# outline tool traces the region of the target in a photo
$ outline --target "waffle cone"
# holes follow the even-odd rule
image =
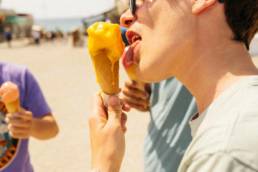
[[[109,59],[102,55],[99,55],[91,58],[93,62],[96,75],[97,81],[101,88],[101,91],[105,93],[105,94],[112,95],[117,94],[119,91],[119,61],[118,61],[113,64]]]
[[[6,108],[9,113],[13,113],[18,111],[20,106],[20,102],[19,99],[15,100],[14,102],[6,103]]]

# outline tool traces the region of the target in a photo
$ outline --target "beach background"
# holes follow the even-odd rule
[[[60,42],[48,43],[38,46],[24,46],[25,41],[16,41],[11,50],[7,48],[5,44],[0,44],[0,61],[9,62],[27,66],[37,78],[48,102],[51,107],[60,127],[60,133],[56,138],[48,141],[39,141],[31,138],[30,147],[31,158],[36,172],[67,172],[71,171],[80,172],[84,172],[90,170],[90,154],[88,132],[87,116],[91,113],[92,105],[92,99],[99,89],[98,85],[96,84],[95,77],[88,53],[86,47],[74,48],[69,43]],[[128,114],[128,130],[126,134],[127,146],[126,153],[122,168],[122,172],[142,171],[143,163],[143,158],[142,151],[144,134],[145,136],[148,120],[148,114],[133,111]],[[123,70],[121,68],[121,85],[127,78]]]
[[[93,96],[99,91],[95,76],[87,49],[87,37],[83,37],[84,45],[77,47],[73,47],[72,38],[68,36],[66,39],[50,41],[46,41],[39,45],[30,44],[27,38],[14,40],[12,44],[12,48],[8,48],[7,43],[0,43],[0,61],[8,62],[27,66],[37,79],[51,108],[60,128],[60,134],[55,138],[48,141],[39,141],[31,138],[30,147],[31,159],[36,172],[68,172],[72,171],[77,172],[84,172],[90,170],[90,152],[89,145],[87,116],[91,113]],[[82,19],[91,14],[96,14],[96,11],[92,12],[91,6],[81,6],[88,9],[87,13],[82,12],[81,17],[77,17],[73,11],[63,12],[63,7],[73,9],[71,4],[63,4],[58,15],[54,13],[57,8],[52,11],[45,1],[39,0],[41,4],[33,9],[26,0],[28,8],[19,0],[9,0],[2,4],[7,8],[13,8],[32,13],[35,17],[35,24],[42,26],[49,31],[60,29],[66,33],[82,26]],[[128,115],[128,130],[126,134],[126,138],[127,148],[121,171],[126,172],[138,172],[143,171],[143,149],[144,137],[147,133],[147,128],[149,120],[149,114],[132,110]],[[256,36],[252,45],[250,51],[256,64],[258,64],[258,36]],[[120,85],[122,86],[127,77],[124,70],[120,68]],[[35,5],[36,1],[32,0],[30,5]],[[56,0],[57,2],[61,3],[62,1]],[[70,18],[67,14],[71,14]]]
[[[90,23],[103,16],[117,21],[119,17],[112,17],[123,10],[123,8],[118,8],[113,0],[107,0],[99,2],[95,1],[83,0],[66,1],[60,0],[28,0],[25,2],[18,0],[3,0],[2,5],[0,0],[0,17],[1,15],[1,10],[9,15],[24,16],[24,14],[34,20],[32,28],[36,28],[35,31],[48,33],[52,32],[61,31],[65,36],[64,38],[51,40],[42,39],[40,45],[34,45],[31,38],[23,38],[15,39],[12,43],[12,47],[9,49],[7,43],[3,42],[0,45],[0,61],[8,62],[27,66],[37,79],[51,108],[60,128],[60,134],[55,138],[48,141],[39,141],[31,138],[29,148],[32,162],[36,172],[67,172],[71,171],[80,172],[90,171],[90,155],[87,116],[91,113],[93,96],[99,91],[99,87],[96,82],[95,76],[87,49],[87,39],[82,33],[86,31],[82,21],[86,18]],[[143,171],[143,145],[144,137],[147,131],[147,126],[149,119],[148,113],[141,113],[137,111],[133,111],[128,114],[128,130],[126,134],[127,146],[126,152],[121,171],[126,172],[139,171]],[[76,29],[81,32],[82,43],[75,47],[71,35]],[[127,78],[125,73],[122,68],[120,71],[121,76],[120,79],[121,86]]]

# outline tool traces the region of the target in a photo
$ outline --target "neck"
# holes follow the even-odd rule
[[[209,40],[207,46],[207,42],[198,47],[195,47],[194,56],[191,57],[192,61],[188,59],[181,68],[186,70],[177,71],[176,77],[187,87],[196,99],[199,112],[200,113],[204,111],[223,91],[243,77],[251,75],[257,75],[258,71],[252,62],[251,58],[248,53],[248,52],[242,44],[231,41],[227,43],[222,44],[220,41],[218,44]],[[213,44],[219,46],[211,46]]]

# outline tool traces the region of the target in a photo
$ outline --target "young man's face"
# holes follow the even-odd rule
[[[174,75],[177,70],[177,65],[184,62],[185,58],[191,50],[194,32],[193,16],[191,12],[191,0],[142,0],[137,2],[137,9],[134,16],[128,9],[121,17],[121,25],[128,27],[127,37],[131,44],[129,49],[124,53],[123,62],[125,68],[129,68],[133,67],[134,71],[133,71],[140,80],[151,82],[159,81],[165,79]]]

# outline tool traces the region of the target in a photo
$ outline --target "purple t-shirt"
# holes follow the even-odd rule
[[[40,118],[47,114],[51,112],[50,108],[46,102],[38,83],[34,77],[26,67],[5,63],[0,62],[0,85],[7,81],[10,81],[18,85],[20,92],[20,100],[21,106],[27,110],[32,112],[35,118]],[[0,103],[0,172],[33,172],[33,168],[30,162],[30,158],[28,150],[28,145],[29,141],[26,139],[19,140],[11,138],[8,133],[4,119],[5,113],[6,115],[6,110],[3,104],[4,103]]]

